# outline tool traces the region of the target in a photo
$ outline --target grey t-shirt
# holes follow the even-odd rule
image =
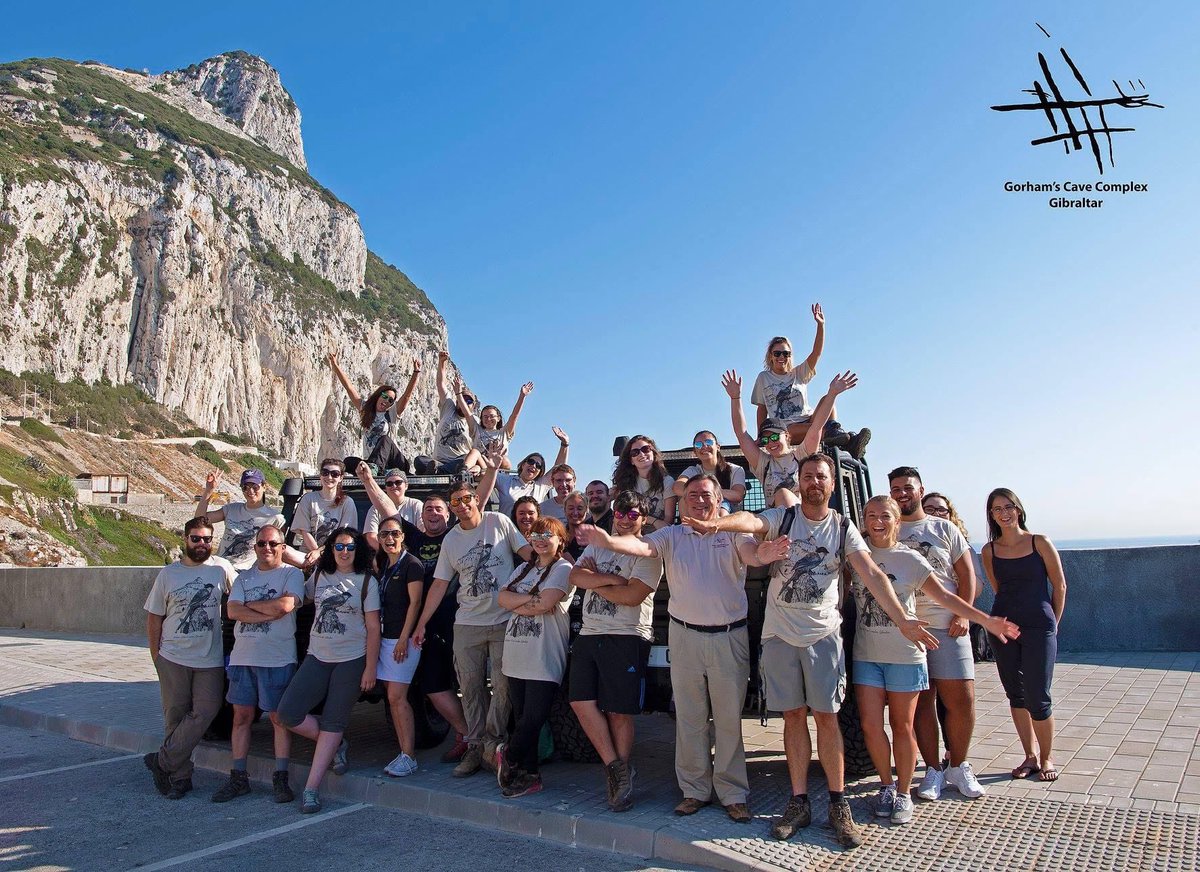
[[[447,462],[463,458],[470,451],[472,444],[469,425],[466,419],[458,415],[455,400],[448,397],[439,406],[440,417],[435,434],[434,457],[439,462]]]
[[[510,614],[496,603],[498,587],[513,574],[514,554],[528,543],[509,517],[493,512],[483,512],[480,524],[471,530],[464,530],[461,525],[453,527],[444,538],[434,577],[449,582],[457,571],[460,577],[456,623],[468,626],[491,626],[506,622]]]
[[[767,370],[760,372],[752,389],[751,402],[757,405],[764,405],[767,410],[767,417],[777,418],[788,424],[797,423],[812,415],[812,410],[808,403],[806,386],[816,373],[808,365],[806,360],[781,377]]]
[[[398,512],[391,517],[407,521],[418,529],[423,530],[422,518],[423,502],[415,498],[405,496],[401,501]],[[378,510],[372,505],[365,518],[362,530],[364,534],[372,533],[377,534],[380,523],[386,519],[380,518]]]
[[[959,529],[949,521],[941,518],[927,517],[918,521],[900,522],[899,542],[917,551],[929,563],[936,578],[949,593],[958,595],[958,579],[953,563],[969,552],[969,545]],[[952,612],[937,604],[919,590],[916,595],[916,616],[936,629],[947,629],[954,616]]]
[[[505,633],[503,655],[503,673],[506,677],[560,683],[566,667],[569,627],[569,610],[573,587],[569,581],[571,563],[561,558],[551,565],[539,591],[558,590],[565,591],[565,595],[549,614],[535,616],[511,615]],[[534,566],[514,588],[517,593],[527,593],[536,584],[542,573],[540,568]],[[506,583],[510,583],[523,570],[523,566],[513,571]]]
[[[255,509],[251,509],[243,502],[235,502],[224,506],[224,528],[218,551],[219,555],[227,560],[238,570],[246,569],[255,563],[254,542],[258,531],[262,526],[273,525],[282,530],[285,525],[284,519],[277,508],[265,504]]]
[[[857,606],[857,620],[853,654],[854,660],[893,664],[916,664],[925,662],[925,652],[903,635],[858,575],[854,572],[851,587]],[[887,577],[896,595],[909,617],[915,617],[915,593],[931,574],[931,567],[920,554],[902,545],[889,548],[869,547],[872,560]]]
[[[566,517],[565,506],[556,502],[554,496],[551,496],[542,501],[539,505],[539,515],[542,517],[552,517],[561,521],[566,524]]]
[[[268,667],[284,666],[297,662],[296,640],[296,614],[294,610],[281,617],[270,621],[251,623],[236,622],[234,629],[235,643],[229,659],[229,665]],[[233,583],[229,598],[231,602],[246,603],[276,599],[287,594],[295,596],[297,606],[303,603],[305,595],[305,581],[303,572],[294,567],[284,565],[272,570],[262,571],[255,565],[243,571]]]
[[[593,590],[584,591],[581,635],[637,635],[649,641],[653,636],[652,626],[654,594],[663,575],[663,561],[658,558],[649,558],[618,554],[610,550],[590,545],[585,548],[579,559],[593,558],[599,572],[639,580],[652,590],[639,605],[630,606],[614,603]]]
[[[755,470],[755,475],[763,484],[764,500],[769,506],[776,490],[785,489],[799,494],[799,474],[800,462],[793,451],[787,453],[776,459],[766,456],[760,460]]]
[[[841,516],[830,510],[822,521],[813,523],[806,518],[800,508],[796,507],[794,521],[788,533],[790,543],[788,556],[772,564],[762,638],[776,637],[796,647],[808,647],[840,628],[839,595]],[[787,508],[773,508],[763,512],[758,516],[770,526],[765,539],[770,540],[779,537]],[[869,550],[858,531],[851,523],[847,528],[845,555]]]
[[[672,525],[655,531],[644,537],[655,549],[663,561],[671,594],[669,614],[686,623],[712,626],[732,623],[747,617],[748,606],[745,588],[746,566],[737,550],[740,543],[754,541],[750,535],[725,532],[702,535],[686,525]]]
[[[378,586],[375,578],[368,575],[349,573],[327,574],[317,570],[305,583],[306,596],[314,601],[316,610],[310,636],[309,653],[324,663],[345,662],[364,656],[366,651],[366,632],[364,612],[378,611],[380,607]],[[365,600],[363,596],[363,583],[367,584]]]
[[[164,617],[159,655],[176,664],[197,669],[224,666],[221,625],[221,596],[229,590],[237,572],[224,558],[212,556],[202,564],[189,566],[179,561],[166,566],[158,573],[144,605],[146,612]]]
[[[309,531],[320,547],[334,530],[344,526],[357,527],[358,521],[357,508],[353,500],[348,496],[344,498],[340,506],[335,506],[333,500],[326,500],[319,491],[306,494],[299,501],[291,525],[292,531]],[[310,550],[300,544],[300,551]]]
[[[662,489],[651,490],[650,481],[639,476],[636,483],[636,491],[645,496],[648,502],[649,514],[653,517],[668,523],[674,523],[674,517],[666,518],[666,502],[668,498],[674,498],[673,488],[675,479],[669,475],[664,475]]]
[[[500,512],[510,516],[516,500],[524,496],[532,496],[540,503],[554,494],[548,473],[544,474],[533,481],[528,483],[524,482],[518,474],[501,471],[497,474],[496,488],[499,495],[500,505]]]

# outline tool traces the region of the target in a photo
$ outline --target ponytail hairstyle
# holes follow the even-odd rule
[[[558,544],[552,562],[542,569],[536,582],[527,593],[536,594],[557,560],[561,559],[567,539],[566,529],[562,522],[552,517],[541,517],[533,523],[531,532],[542,533],[553,533],[558,539]],[[508,591],[513,592],[521,581],[537,566],[537,559],[536,554],[525,563],[520,572],[506,587]]]
[[[728,462],[724,457],[721,449],[719,440],[714,432],[709,430],[703,430],[697,432],[693,438],[693,444],[702,437],[709,436],[714,440],[715,474],[723,489],[731,488],[732,478],[732,471]]]
[[[344,482],[346,469],[344,461],[340,459],[330,457],[321,459],[318,467],[322,469],[328,466],[337,466],[342,472],[342,477],[339,478],[333,504],[334,507],[340,507],[346,498],[344,487]]]

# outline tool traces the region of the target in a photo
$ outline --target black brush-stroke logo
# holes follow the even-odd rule
[[[1024,93],[1033,94],[1037,99],[1028,103],[996,105],[989,107],[999,112],[1022,111],[1043,112],[1052,130],[1052,135],[1031,140],[1033,146],[1062,141],[1066,155],[1083,149],[1086,139],[1100,174],[1105,173],[1099,137],[1103,136],[1107,146],[1109,167],[1115,167],[1112,134],[1135,131],[1134,127],[1110,127],[1105,114],[1105,107],[1136,109],[1147,107],[1164,108],[1162,105],[1150,102],[1148,91],[1141,80],[1127,80],[1131,93],[1127,94],[1115,79],[1111,81],[1118,96],[1105,98],[1096,98],[1081,72],[1064,48],[1058,49],[1075,80],[1089,99],[1083,100],[1068,100],[1054,78],[1044,54],[1039,52],[1037,56],[1045,83],[1035,79],[1032,89],[1024,89]],[[1094,126],[1087,109],[1095,109],[1100,126]],[[1038,23],[1038,28],[1050,39],[1050,34]],[[1072,114],[1078,111],[1079,120]],[[1060,112],[1061,123],[1065,130],[1060,130]]]

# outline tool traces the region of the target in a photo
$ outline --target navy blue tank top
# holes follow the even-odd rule
[[[999,586],[992,609],[991,614],[1005,617],[1023,629],[1038,630],[1056,630],[1056,623],[1051,605],[1049,579],[1044,561],[1036,548],[1036,535],[1032,554],[1015,558],[1004,558],[997,555],[993,543],[992,552],[992,568]]]

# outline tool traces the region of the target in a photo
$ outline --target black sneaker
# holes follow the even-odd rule
[[[851,435],[846,450],[855,460],[861,460],[865,455],[867,444],[869,443],[872,434],[870,428],[864,428],[859,431]]]
[[[812,821],[811,805],[807,796],[800,798],[793,797],[788,802],[780,818],[772,825],[771,832],[772,837],[779,840],[787,840],[799,829],[808,827]]]
[[[238,770],[231,770],[229,778],[211,797],[211,801],[217,803],[227,802],[241,796],[248,795],[251,791],[247,772]]]
[[[274,803],[289,803],[293,801],[295,797],[294,793],[290,787],[288,773],[286,770],[275,771],[272,778],[273,794]]]
[[[179,780],[171,780],[169,789],[165,797],[172,800],[177,800],[181,799],[194,788],[190,777]]]
[[[171,786],[169,776],[162,770],[157,761],[158,752],[152,752],[144,755],[143,760],[145,767],[151,772],[156,790],[164,796],[168,794]]]

